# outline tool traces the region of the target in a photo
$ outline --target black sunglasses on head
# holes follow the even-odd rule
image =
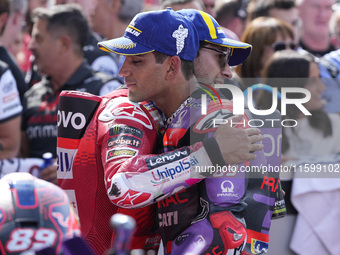
[[[296,46],[297,47],[295,43],[293,42],[285,43],[287,42],[276,42],[272,44],[272,47],[274,51],[280,51],[288,49],[295,50],[296,50]]]

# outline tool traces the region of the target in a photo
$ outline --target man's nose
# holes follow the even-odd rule
[[[232,78],[232,72],[230,67],[228,63],[226,66],[226,67],[221,70],[221,73],[224,77],[229,79]]]
[[[122,77],[126,77],[130,75],[131,72],[128,70],[126,60],[125,60],[122,65],[118,73],[118,75]]]

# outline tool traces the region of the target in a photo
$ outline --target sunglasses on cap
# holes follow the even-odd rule
[[[231,48],[226,47],[226,51],[219,50],[217,49],[204,46],[201,46],[201,48],[203,48],[214,51],[220,53],[218,56],[219,58],[219,64],[222,70],[223,69],[227,66],[227,65],[230,59],[232,50]]]
[[[275,52],[278,51],[280,51],[288,49],[295,50],[297,46],[296,45],[294,42],[288,42],[290,43],[282,42],[276,42],[272,44],[272,47]]]

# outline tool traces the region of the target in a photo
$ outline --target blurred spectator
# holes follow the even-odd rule
[[[20,64],[23,59],[21,53],[22,49],[23,51],[23,47],[24,31],[22,30],[17,34],[15,35],[13,39],[14,39],[13,43],[9,45],[8,50],[14,57],[19,67],[19,62]]]
[[[79,4],[81,7],[82,11],[84,15],[88,20],[89,23],[90,21],[90,17],[94,11],[96,7],[97,3],[97,0],[55,0],[55,5],[72,3]]]
[[[332,42],[336,49],[340,49],[340,4],[335,4],[333,9],[334,9],[330,22],[330,29]]]
[[[24,80],[24,77],[16,62],[14,58],[8,51],[8,47],[13,44],[16,37],[20,34],[21,28],[23,21],[23,16],[25,12],[26,8],[26,0],[2,0],[0,4],[0,15],[1,19],[0,26],[0,60],[6,63],[11,71],[15,79],[17,88],[20,96],[20,100],[23,101],[23,96],[27,89],[27,85]]]
[[[340,113],[340,49],[328,53],[319,59],[319,65],[322,79],[325,84],[327,88],[323,93],[323,97],[326,101],[325,110],[330,113]]]
[[[113,54],[106,52],[100,51],[97,46],[97,43],[101,40],[100,36],[99,36],[90,29],[87,38],[85,45],[83,47],[84,56],[88,63],[92,68],[94,70],[102,72],[107,74],[111,76],[118,76],[118,64]],[[83,13],[87,19],[89,26],[91,23],[91,16],[95,10],[97,4],[97,0],[56,0],[56,5],[71,3],[75,3],[80,5]]]
[[[10,6],[10,7],[7,20],[6,25],[2,34],[1,42],[4,47],[9,48],[13,43],[17,35],[21,32],[24,25],[25,13],[26,15],[27,7],[27,1],[25,0],[9,0]]]
[[[28,6],[26,14],[26,27],[29,34],[31,33],[33,25],[32,16],[33,11],[37,8],[42,7],[46,8],[50,7],[52,3],[51,2],[50,0],[27,0]]]
[[[247,15],[246,6],[245,0],[217,0],[216,3],[215,9],[216,13],[216,19],[221,26],[228,29],[232,31],[236,34],[238,38],[241,38],[245,28]]]
[[[102,73],[95,73],[91,68],[84,60],[82,48],[86,41],[88,33],[88,24],[78,5],[58,5],[48,8],[40,8],[35,11],[35,20],[32,33],[32,39],[29,46],[35,56],[36,64],[40,71],[45,74],[40,82],[36,84],[27,91],[25,95],[25,100],[23,118],[22,152],[24,157],[36,157],[41,158],[44,152],[51,152],[56,158],[57,116],[57,106],[60,92],[63,90],[78,90],[92,93],[98,95],[104,95],[121,85],[118,81],[114,80]],[[49,171],[56,179],[56,169],[50,169]],[[42,171],[41,176],[47,172]]]
[[[301,24],[297,9],[295,0],[252,0],[249,4],[247,9],[248,13],[249,21],[261,16],[278,18],[283,20],[289,23],[292,27],[294,31],[295,38],[295,42],[298,44],[300,37]]]
[[[28,46],[32,29],[33,23],[31,19],[31,16],[34,9],[40,7],[46,7],[50,6],[50,4],[49,0],[27,0],[27,10],[25,13],[24,33],[23,40],[23,47],[20,53],[19,53],[21,61],[18,64],[20,68],[25,74],[30,70],[31,66],[31,59],[32,53],[29,51]],[[27,79],[26,82],[27,84]]]
[[[170,7],[174,10],[177,11],[183,9],[195,9],[203,11],[206,11],[205,7],[202,1],[203,0],[164,0],[162,4],[162,8]],[[232,31],[230,29],[222,27],[223,30],[227,37],[231,39],[238,40],[239,40],[238,36]]]
[[[98,0],[95,10],[92,14],[91,21],[92,29],[97,33],[103,37],[109,39],[116,38],[124,35],[125,29],[135,15],[142,11],[143,7],[143,2],[139,0],[121,1],[123,0]]]
[[[261,73],[263,68],[267,61],[276,51],[280,51],[286,49],[295,49],[296,45],[294,42],[294,33],[290,25],[286,22],[279,19],[268,17],[259,17],[250,22],[245,31],[241,39],[241,41],[251,44],[253,46],[253,50],[247,60],[243,64],[236,67],[235,70],[238,76],[242,79],[242,83],[241,87],[246,88],[261,81]]]
[[[119,37],[124,35],[125,29],[128,25],[134,16],[142,10],[144,6],[143,1],[137,0],[131,0],[127,1],[119,0],[98,0],[95,10],[90,17],[93,31],[97,33],[104,38],[110,39]],[[117,65],[117,71],[116,75],[123,81],[123,79],[118,76],[118,71],[124,61],[124,57],[114,53],[105,52],[103,53],[110,54],[115,58]],[[96,51],[100,51],[96,46]]]
[[[215,7],[215,0],[202,0],[203,3],[205,8],[205,12],[206,12],[212,16],[212,17],[216,18],[216,13],[214,9]]]
[[[326,103],[324,107],[328,113],[340,113],[340,60],[340,50],[335,50],[326,54],[319,59],[319,64],[321,76],[323,81],[327,88],[323,94],[323,98],[325,99]],[[334,12],[331,19],[330,24],[330,30],[332,37],[332,43],[336,48],[340,47],[340,12],[339,3],[334,5],[333,6]]]
[[[3,159],[15,157],[18,154],[20,146],[20,125],[22,109],[22,105],[20,103],[19,95],[17,89],[15,80],[13,76],[6,63],[0,61],[0,127],[0,159]],[[0,177],[2,170],[0,167]]]
[[[322,99],[322,93],[326,89],[325,84],[321,81],[318,66],[315,60],[309,56],[302,56],[295,52],[284,52],[272,61],[266,71],[271,73],[264,75],[269,78],[276,74],[276,77],[295,78],[301,79],[289,79],[290,83],[278,83],[283,87],[303,87],[311,92],[311,99],[303,105],[311,114],[311,116],[306,116],[297,109],[291,109],[294,105],[287,105],[287,118],[298,120],[299,122],[293,133],[291,128],[287,128],[286,133],[287,140],[283,145],[283,153],[288,157],[295,157],[307,155],[314,155],[336,153],[340,153],[340,144],[337,142],[340,138],[340,116],[337,114],[328,114],[323,110],[324,102]],[[282,55],[286,53],[284,57]]]
[[[321,219],[327,215],[339,215],[339,203],[333,199],[335,190],[339,190],[339,181],[326,178],[311,178],[319,175],[304,175],[309,172],[303,165],[320,165],[327,166],[330,156],[340,153],[340,146],[338,142],[340,138],[340,116],[336,114],[329,114],[324,111],[323,106],[322,93],[326,88],[320,79],[320,72],[315,58],[310,55],[302,55],[294,51],[284,51],[275,53],[265,66],[263,74],[265,83],[277,87],[279,91],[284,87],[306,88],[311,94],[310,100],[302,105],[312,114],[307,116],[293,104],[287,105],[287,114],[285,118],[296,120],[298,124],[294,127],[287,127],[283,128],[282,152],[290,162],[286,164],[296,164],[298,171],[294,171],[293,189],[283,188],[286,193],[285,197],[288,213],[288,217],[273,222],[271,235],[271,242],[275,248],[271,254],[281,255],[294,254],[289,249],[289,241],[292,249],[298,254],[337,254],[339,247],[337,240],[333,235],[338,232],[339,223],[336,219],[328,216],[329,221],[314,219]],[[293,99],[305,97],[300,93],[289,93],[288,98]],[[297,223],[295,224],[294,208],[289,200],[291,199],[298,212]],[[271,95],[265,94],[268,96],[259,98],[263,102],[271,99]],[[282,186],[290,187],[291,181],[286,180]],[[327,238],[323,238],[324,233],[328,233]],[[277,106],[280,108],[280,101]],[[300,172],[304,174],[296,175]],[[328,177],[326,173],[323,177]]]
[[[331,42],[329,23],[333,12],[332,7],[336,0],[297,0],[297,5],[300,17],[302,21],[302,26],[300,42],[300,46],[307,51],[318,57],[322,56],[331,51],[336,49]]]

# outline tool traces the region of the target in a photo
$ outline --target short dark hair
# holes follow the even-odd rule
[[[5,13],[9,13],[10,11],[10,1],[8,0],[1,0],[0,3],[0,14]]]
[[[181,69],[186,80],[189,80],[194,74],[194,63],[191,61],[189,61],[181,59]],[[155,57],[156,63],[162,64],[166,59],[167,58],[172,56],[156,51],[153,51],[153,53]]]
[[[0,14],[7,13],[11,12],[10,11],[10,1],[8,0],[0,0]],[[4,24],[0,31],[0,34],[1,36],[6,26],[5,24]]]
[[[145,1],[137,0],[121,0],[121,8],[119,12],[119,19],[126,23],[129,23],[138,13],[142,11],[143,7],[143,2]]]
[[[66,33],[71,39],[73,44],[74,52],[80,56],[83,56],[83,48],[86,43],[87,39],[89,35],[89,27],[87,21],[78,4],[65,4],[53,6],[49,8],[38,8],[34,11],[33,16],[34,23],[38,19],[47,20],[47,31],[53,36],[60,36],[60,32]]]
[[[264,16],[268,17],[269,15],[269,11],[274,8],[288,10],[297,6],[295,0],[251,0],[253,1],[249,3],[248,8],[248,13],[250,20],[252,20],[258,17]]]
[[[229,1],[225,1],[217,2],[217,3],[215,7],[216,15],[216,19],[219,23],[220,24],[225,26],[231,22],[235,17],[238,17],[244,20],[247,18],[246,4],[246,0],[227,0]]]

